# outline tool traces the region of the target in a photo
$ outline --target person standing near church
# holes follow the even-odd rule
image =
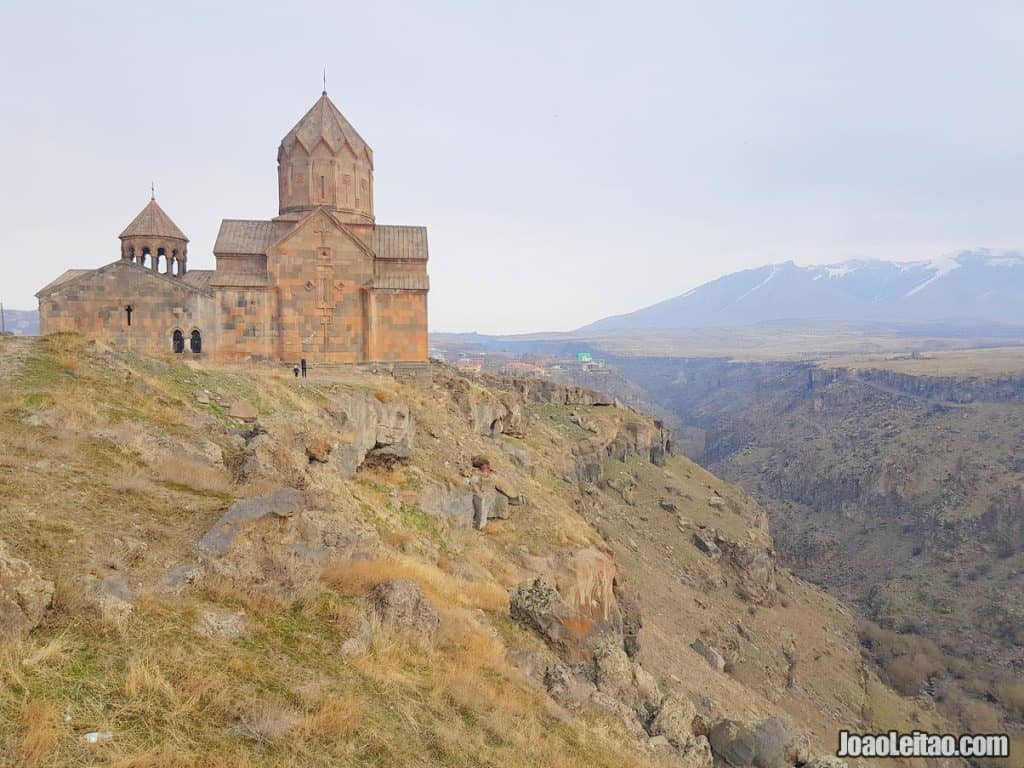
[[[307,378],[307,362],[305,358],[300,359],[300,363],[302,378]]]

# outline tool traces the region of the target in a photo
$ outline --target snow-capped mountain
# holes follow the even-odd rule
[[[901,262],[854,260],[826,266],[801,266],[788,262],[737,272],[704,284],[681,295],[630,313],[602,319],[579,330],[594,331],[625,330],[660,330],[705,327],[726,327],[777,321],[825,320],[847,322],[982,322],[1024,324],[1024,256],[1018,252],[963,251],[931,261]]]

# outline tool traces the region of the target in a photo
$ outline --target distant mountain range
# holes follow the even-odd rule
[[[3,314],[3,323],[6,331],[19,335],[38,335],[39,331],[39,321],[38,312],[34,310],[27,311],[4,309]]]
[[[965,251],[931,261],[901,262],[855,260],[824,266],[801,266],[788,262],[733,273],[699,286],[679,296],[627,314],[608,317],[578,330],[583,331],[656,330],[739,326],[778,321],[905,322],[919,323],[972,321],[1005,324],[1024,324],[1024,255],[1016,252]]]

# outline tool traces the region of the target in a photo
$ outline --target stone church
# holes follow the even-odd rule
[[[67,271],[37,293],[42,333],[72,331],[140,352],[207,356],[220,361],[274,360],[292,362],[304,357],[312,363],[418,362],[427,360],[427,236],[425,227],[381,225],[374,220],[373,152],[325,93],[283,139],[278,150],[279,215],[269,220],[223,219],[214,247],[215,270],[188,270],[188,238],[152,198],[120,235],[120,258],[104,267]]]

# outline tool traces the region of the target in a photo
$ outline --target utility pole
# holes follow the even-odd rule
[[[6,333],[6,329],[5,320],[4,310],[2,302],[0,302],[0,334]]]

